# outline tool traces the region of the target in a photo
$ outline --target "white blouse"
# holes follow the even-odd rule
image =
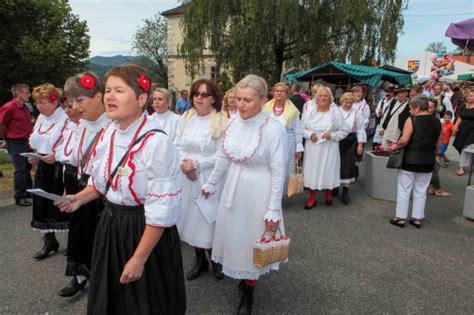
[[[304,148],[302,142],[303,137],[302,136],[302,131],[301,122],[298,115],[286,126],[285,127],[286,122],[284,116],[284,114],[277,116],[275,116],[273,112],[274,111],[270,112],[271,117],[275,118],[277,120],[288,130],[293,130],[293,132],[295,136],[296,147],[296,151],[294,152],[303,152]]]
[[[346,130],[349,134],[353,132],[356,133],[358,143],[367,143],[367,138],[363,123],[365,123],[361,113],[352,108],[349,110],[344,109],[341,105],[340,109],[343,121],[342,122],[342,128]]]
[[[362,100],[358,102],[354,102],[352,108],[361,113],[364,120],[363,119],[364,125],[364,130],[368,126],[371,113],[370,108],[365,99]]]
[[[113,203],[130,206],[144,205],[146,224],[154,226],[167,227],[175,225],[179,221],[181,206],[181,194],[182,190],[178,176],[180,172],[177,150],[167,135],[160,132],[150,132],[138,143],[133,146],[128,156],[111,182],[110,188],[106,193],[106,185],[112,172],[134,141],[143,134],[156,127],[154,122],[150,120],[144,114],[125,130],[121,130],[117,122],[112,123],[106,128],[97,145],[95,154],[92,161],[92,173],[88,183],[108,200]]]
[[[96,153],[93,146],[89,152],[89,157],[85,157],[86,152],[97,134],[102,132],[111,124],[112,120],[104,113],[95,121],[90,121],[82,119],[77,132],[78,133],[76,141],[76,145],[73,154],[71,158],[71,164],[75,166],[80,166],[80,161],[84,158],[83,164],[83,168],[78,169],[79,176],[84,173],[90,175],[92,171],[92,166],[90,162],[92,158]]]
[[[157,128],[165,131],[172,141],[176,141],[175,140],[176,135],[180,129],[181,120],[181,116],[176,114],[169,110],[164,113],[160,114],[156,112],[149,116],[150,119],[155,122]]]
[[[235,163],[248,167],[268,166],[272,175],[271,178],[271,187],[262,187],[258,189],[271,189],[270,201],[264,219],[276,222],[282,220],[282,202],[283,186],[286,174],[286,164],[288,155],[287,138],[286,131],[280,123],[265,112],[261,112],[253,117],[245,120],[237,116],[232,118],[228,126],[224,133],[222,143],[217,152],[217,156],[216,165],[206,184],[202,188],[205,192],[214,193],[216,190],[216,185],[228,168],[231,163]],[[239,179],[232,178],[228,175],[227,181],[235,181]]]
[[[341,112],[336,104],[333,103],[331,104],[328,112],[317,112],[317,106],[314,102],[312,106],[307,108],[304,115],[302,120],[303,128],[303,138],[309,139],[314,132],[320,140],[322,136],[325,132],[330,132],[332,141],[339,141],[343,139],[347,136],[348,132],[343,126],[343,120]]]
[[[185,159],[191,159],[196,163],[195,167],[201,169],[212,168],[215,164],[215,154],[218,148],[219,139],[213,139],[212,137],[211,114],[204,116],[199,116],[196,114],[190,117],[183,130],[178,133],[176,137],[176,142],[180,157],[180,163]],[[182,125],[184,122],[184,118],[183,116],[181,123]]]
[[[67,119],[66,127],[63,133],[63,140],[60,145],[57,146],[56,152],[56,160],[64,164],[71,164],[71,160],[76,143],[79,131],[79,121],[77,124],[69,119]]]
[[[66,129],[68,118],[63,109],[58,107],[53,114],[49,116],[39,115],[29,139],[30,147],[41,154],[47,154],[54,153],[63,140],[63,133]]]

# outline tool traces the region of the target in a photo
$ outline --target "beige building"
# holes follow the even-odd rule
[[[184,16],[184,9],[186,5],[185,4],[164,12],[161,15],[167,19],[167,37],[168,59],[168,88],[175,93],[176,98],[179,98],[179,92],[184,89],[189,91],[193,80],[194,79],[186,74],[185,65],[185,60],[178,56],[178,48],[183,42],[183,37],[181,25],[181,22]],[[216,77],[215,68],[215,63],[212,54],[209,50],[205,50],[203,55],[204,61],[204,68],[202,73],[197,77],[214,78]]]

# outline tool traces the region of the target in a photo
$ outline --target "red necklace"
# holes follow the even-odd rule
[[[42,123],[41,123],[38,129],[38,134],[41,135],[42,135],[49,132],[55,125],[55,123],[50,126],[46,131],[41,131],[42,125]]]
[[[111,178],[111,165],[113,161],[113,151],[115,138],[116,130],[114,130],[111,136],[111,138],[109,146],[109,151],[107,163],[107,180],[110,184],[110,188],[115,192],[118,188],[121,176],[116,176],[115,179]],[[127,154],[121,165],[118,167],[123,167],[126,163],[132,147],[133,147],[136,140],[141,130],[145,124],[147,119],[145,115],[143,120],[140,124],[132,139],[131,143],[129,145]]]
[[[283,107],[279,108],[278,108],[275,106],[273,106],[273,112],[274,116],[278,117],[279,116],[283,114],[281,113],[283,113],[285,109],[285,104]]]

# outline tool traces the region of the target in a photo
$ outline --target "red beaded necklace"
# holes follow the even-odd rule
[[[279,116],[283,114],[281,113],[283,113],[285,109],[285,105],[282,106],[284,107],[278,108],[275,106],[273,106],[273,112],[274,116],[278,117]]]
[[[109,151],[107,163],[107,179],[110,184],[110,188],[115,192],[118,188],[121,176],[116,176],[115,179],[111,178],[111,165],[113,161],[113,153],[116,130],[114,130],[110,138]],[[143,120],[140,124],[132,139],[131,143],[129,145],[127,153],[125,158],[122,163],[119,167],[123,167],[127,161],[129,155],[132,147],[133,147],[138,136],[141,130],[145,124],[147,119],[145,115]]]

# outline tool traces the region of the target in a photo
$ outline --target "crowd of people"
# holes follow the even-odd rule
[[[253,293],[259,278],[270,271],[279,269],[279,261],[258,269],[253,263],[253,243],[267,232],[285,234],[282,201],[297,164],[302,163],[304,181],[309,197],[303,208],[310,210],[318,205],[318,191],[322,192],[326,206],[331,206],[337,194],[345,205],[350,203],[349,188],[358,178],[357,162],[361,160],[367,143],[372,111],[363,85],[355,85],[338,94],[337,105],[330,87],[320,84],[313,84],[310,97],[296,84],[276,83],[270,92],[264,78],[249,74],[223,95],[215,82],[208,79],[195,80],[189,91],[183,90],[173,111],[173,94],[167,89],[153,86],[145,68],[135,65],[119,65],[108,71],[103,81],[91,71],[69,77],[62,90],[48,83],[35,87],[31,93],[39,113],[33,127],[31,114],[25,104],[30,98],[29,86],[17,83],[12,89],[13,100],[0,108],[0,136],[4,138],[15,167],[14,186],[16,203],[21,206],[33,206],[32,227],[44,235],[43,247],[33,256],[40,261],[59,249],[55,232],[68,231],[65,275],[72,278],[58,294],[64,297],[73,296],[89,282],[88,313],[184,313],[186,309],[185,279],[192,281],[211,268],[214,277],[219,280],[226,276],[240,280],[238,288],[241,293],[238,314],[250,314],[253,306]],[[453,145],[462,156],[457,174],[462,176],[471,156],[463,151],[474,142],[474,89],[465,89],[463,99],[453,106],[450,100],[456,93],[442,92],[442,85],[435,83],[428,91],[426,86],[399,87],[384,85],[384,93],[375,108],[374,149],[395,151],[404,148],[403,161],[398,175],[396,215],[389,223],[404,228],[406,221],[421,228],[427,194],[450,196],[441,187],[438,169],[450,163],[445,154],[453,133],[457,135]],[[192,268],[184,273],[180,242],[185,242],[194,248],[195,258]],[[33,187],[66,197],[68,201],[54,201],[26,192]],[[410,195],[414,200],[412,216],[408,219]],[[31,167],[35,168],[34,182],[30,175]]]

